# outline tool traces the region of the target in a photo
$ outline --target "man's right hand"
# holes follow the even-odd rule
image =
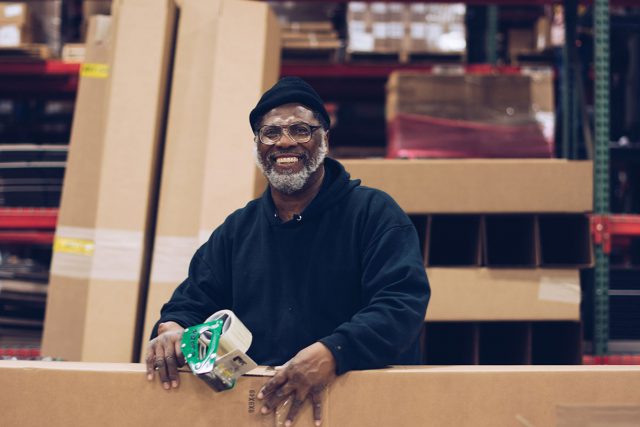
[[[174,322],[159,323],[158,330],[158,336],[149,342],[147,349],[146,361],[147,371],[147,377],[150,382],[154,379],[154,372],[157,372],[165,390],[172,388],[177,388],[179,384],[178,367],[185,365],[185,360],[180,347],[184,328]]]

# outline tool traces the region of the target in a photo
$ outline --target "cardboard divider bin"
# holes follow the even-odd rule
[[[584,214],[542,214],[537,216],[540,244],[539,253],[540,265],[545,266],[581,266],[586,267],[593,265],[593,258],[591,240],[590,224],[588,216]]]
[[[426,243],[429,239],[427,234],[428,232],[428,216],[424,215],[408,215],[413,224],[416,229],[417,234],[421,252],[423,259],[427,259],[425,257]]]
[[[425,325],[423,352],[424,363],[431,365],[471,364],[478,365],[548,365],[581,364],[582,344],[582,327],[580,321],[495,321],[473,322],[469,321],[435,322],[428,321]]]
[[[581,322],[532,322],[532,364],[544,365],[581,364],[582,356],[582,326]]]
[[[487,322],[479,324],[479,364],[484,365],[508,365],[531,364],[531,330],[529,322]]]
[[[424,344],[424,363],[430,365],[467,364],[475,365],[479,363],[479,331],[477,323],[467,322],[429,322],[425,325]]]
[[[483,233],[484,265],[491,267],[535,267],[537,263],[537,247],[534,215],[488,215],[483,218]]]
[[[429,217],[427,234],[429,238],[425,245],[425,258],[427,266],[481,266],[481,217],[476,215],[434,215]]]

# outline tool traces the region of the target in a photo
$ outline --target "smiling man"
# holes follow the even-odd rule
[[[288,76],[264,94],[250,115],[250,123],[254,132],[256,162],[270,184],[262,196],[230,215],[195,254],[190,265],[188,276],[165,305],[147,352],[147,374],[151,381],[157,371],[166,390],[178,387],[177,367],[185,362],[179,346],[183,328],[202,322],[215,311],[231,308],[253,334],[253,343],[247,354],[260,364],[283,367],[265,385],[257,397],[263,401],[262,413],[269,413],[288,397],[292,400],[286,424],[290,426],[306,400],[312,403],[316,426],[321,422],[321,391],[339,375],[351,370],[378,368],[393,364],[420,364],[419,336],[430,294],[415,228],[407,216],[386,193],[360,185],[360,180],[353,180],[338,161],[326,157],[328,148],[329,117],[320,98],[310,85],[298,78]]]

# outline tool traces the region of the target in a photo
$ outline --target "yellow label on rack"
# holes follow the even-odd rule
[[[82,63],[80,70],[80,77],[99,78],[107,78],[109,75],[109,64],[93,63]]]
[[[72,238],[56,237],[54,243],[54,251],[56,252],[89,256],[93,255],[95,246],[94,242],[90,240]]]

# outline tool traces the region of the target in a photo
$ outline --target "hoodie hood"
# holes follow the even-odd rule
[[[344,168],[342,164],[332,158],[326,157],[323,164],[325,168],[325,174],[321,188],[316,196],[300,215],[301,219],[297,221],[291,221],[284,223],[277,217],[277,211],[271,195],[270,186],[267,187],[261,198],[261,202],[263,209],[270,223],[275,225],[280,224],[296,223],[303,222],[318,216],[331,207],[339,202],[355,188],[359,186],[361,182],[359,179],[351,180],[349,174]]]

